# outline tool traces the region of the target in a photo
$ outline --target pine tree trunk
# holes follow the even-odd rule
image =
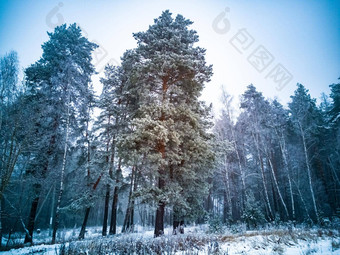
[[[138,209],[139,209],[139,213],[142,227],[145,227],[146,223],[144,222],[146,222],[145,211],[145,207],[143,206],[139,206]]]
[[[180,234],[184,234],[184,220],[179,216],[178,209],[175,208],[177,207],[174,207],[173,212],[173,235],[177,235],[178,233]]]
[[[108,215],[109,206],[110,196],[110,188],[111,188],[109,184],[108,185],[107,183],[106,188],[105,202],[104,209],[103,225],[102,232],[102,236],[106,236],[107,234]]]
[[[91,207],[87,207],[85,213],[84,219],[82,225],[80,233],[78,237],[79,240],[84,239],[84,237],[86,229],[88,217],[91,209]],[[95,191],[101,179],[102,175],[103,174],[101,174],[96,181],[93,186],[92,191]]]
[[[174,219],[173,224],[173,234],[176,235],[179,233],[180,234],[184,234],[184,222],[183,220],[177,221],[177,220],[175,221]]]
[[[39,204],[41,189],[41,184],[39,183],[35,183],[33,186],[35,197],[32,202],[28,220],[27,229],[27,230],[24,241],[25,245],[27,243],[32,243],[33,241],[33,234],[38,205]],[[48,168],[48,161],[47,161],[43,171],[43,178],[44,178]]]
[[[317,224],[319,221],[318,213],[316,203],[314,192],[312,185],[311,171],[310,168],[308,154],[305,139],[304,133],[302,127],[300,123],[299,124],[300,130],[303,143],[304,152],[306,165],[307,169],[308,180],[309,182],[309,186],[312,198],[314,212],[316,219]]]
[[[165,206],[164,202],[160,201],[158,205],[158,207],[156,213],[154,236],[156,237],[160,236],[164,234],[164,218]]]
[[[340,183],[339,178],[337,175],[336,170],[329,156],[327,159],[329,163],[329,166],[331,171],[331,175],[334,183],[334,187],[333,188],[334,192],[335,208],[334,213],[336,213],[336,207],[337,209],[340,205],[339,200],[338,190],[340,190],[339,187]]]
[[[154,236],[156,237],[160,236],[164,234],[164,220],[165,204],[163,201],[159,201],[158,206],[156,213],[155,225]],[[158,187],[161,190],[163,190],[165,186],[165,181],[160,177],[159,176]]]
[[[105,201],[104,210],[103,225],[102,232],[102,236],[106,236],[107,234],[108,216],[109,205],[110,197],[110,191],[111,187],[109,183],[106,186],[106,190]],[[109,178],[112,178],[112,171],[109,153],[110,143],[110,131],[109,127],[110,123],[110,115],[108,118],[107,136],[107,140],[106,153],[107,153],[106,158],[106,163],[108,167],[108,170]]]
[[[228,215],[228,200],[227,195],[228,197],[226,190],[224,190],[223,195],[223,223],[225,224],[227,223]]]
[[[131,210],[130,205],[130,200],[128,203],[128,207],[127,207],[125,215],[123,224],[122,229],[122,233],[128,232],[129,230],[130,225],[130,221],[131,217],[130,219]]]
[[[176,234],[180,231],[178,231],[180,223],[176,218],[175,220],[175,216],[174,214],[173,227],[173,235],[178,235]]]
[[[110,227],[109,234],[112,235],[116,234],[116,229],[117,215],[118,197],[118,186],[116,185],[114,189],[113,200],[112,206],[111,221]]]
[[[41,183],[35,183],[33,186],[35,197],[32,202],[27,225],[25,239],[24,238],[24,243],[32,243],[33,241],[33,234],[36,216],[38,204],[40,199],[41,187]],[[55,145],[56,141],[56,135],[52,135],[47,153],[47,157],[48,157],[43,168],[42,173],[42,179],[45,179],[48,170],[49,164],[49,158],[53,153],[53,146]],[[55,134],[59,124],[58,123],[58,118],[55,118],[53,126],[53,134],[54,132]]]
[[[135,166],[132,167],[130,186],[129,195],[128,199],[128,203],[125,216],[123,225],[122,230],[122,232],[127,232],[131,231],[131,223],[132,205],[132,201],[133,187],[135,172]]]
[[[78,239],[80,240],[84,239],[85,235],[86,228],[87,224],[88,217],[91,209],[91,207],[87,207],[89,208],[86,208],[85,212],[85,216],[82,224],[80,233],[79,234]]]
[[[121,158],[119,158],[118,165],[116,172],[116,181],[114,190],[112,206],[111,221],[110,227],[109,234],[112,235],[116,234],[117,214],[118,200],[118,195],[119,187],[118,187],[120,179],[119,181],[119,179],[121,172]]]
[[[133,232],[134,230],[134,215],[135,203],[135,199],[132,197],[131,201],[131,205],[130,220],[130,231]],[[134,179],[133,188],[132,196],[134,196],[133,195],[137,190],[137,184],[138,184],[137,180],[138,176],[137,167],[135,169]]]
[[[28,233],[26,233],[24,243],[32,243],[33,241],[33,234],[35,222],[35,218],[39,201],[40,198],[41,186],[40,184],[36,184],[34,185],[35,193],[38,194],[35,198],[34,198],[32,202],[29,216],[28,223],[27,227]]]
[[[157,237],[164,234],[164,220],[165,204],[162,200],[158,202],[158,207],[156,213],[155,225],[154,236]],[[165,167],[163,166],[162,165],[158,171],[159,172],[158,187],[161,191],[163,191],[165,187],[165,181],[163,176],[165,175],[163,168]],[[168,87],[167,83],[168,81],[168,77],[164,78],[163,77],[162,90],[162,106],[165,104],[166,100],[166,95]],[[165,143],[162,139],[159,144],[158,148],[157,148],[161,155],[163,160],[165,160],[166,156],[165,155]],[[165,120],[165,115],[163,111],[162,110],[160,120],[163,121]]]
[[[32,202],[28,221],[27,228],[28,233],[26,233],[24,243],[32,243],[33,239],[33,234],[38,204],[40,199],[41,187],[41,183],[35,183],[33,186],[35,197]],[[47,159],[43,168],[42,171],[41,176],[43,180],[44,178],[45,180],[49,165],[49,159],[53,153],[53,148],[56,142],[56,135],[52,135],[47,153]],[[53,134],[55,134],[57,130],[59,125],[58,119],[57,116],[54,120],[53,129]]]
[[[212,190],[210,189],[209,193],[206,199],[205,208],[208,213],[213,213],[214,206],[213,204],[212,197],[211,192],[212,194]]]

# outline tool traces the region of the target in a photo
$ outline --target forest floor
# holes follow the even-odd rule
[[[0,253],[5,255],[40,254],[58,255],[65,254],[85,254],[92,255],[103,254],[181,254],[185,255],[194,254],[255,254],[263,255],[270,254],[297,254],[301,255],[314,254],[335,254],[340,255],[340,235],[338,229],[329,229],[313,227],[311,228],[301,227],[290,228],[282,226],[270,227],[266,227],[258,230],[246,231],[244,225],[235,226],[228,228],[220,228],[218,233],[212,233],[208,225],[197,225],[185,227],[185,234],[177,235],[172,235],[172,228],[166,228],[164,237],[153,238],[153,229],[137,226],[134,233],[118,234],[114,236],[101,237],[101,227],[90,227],[87,232],[85,240],[77,241],[78,228],[72,229],[61,229],[58,234],[59,243],[54,245],[48,244],[50,240],[48,231],[41,231],[39,234],[35,232],[36,245],[32,246],[9,250]],[[17,235],[13,242],[22,243],[22,236]]]

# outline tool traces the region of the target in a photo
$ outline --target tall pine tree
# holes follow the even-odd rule
[[[155,228],[154,235],[158,236],[164,234],[164,213],[166,205],[175,204],[182,207],[173,211],[187,207],[188,203],[195,201],[193,194],[198,188],[185,186],[184,182],[194,181],[202,187],[203,182],[197,181],[205,176],[200,176],[205,164],[211,157],[209,140],[210,136],[206,133],[209,126],[208,115],[209,109],[197,99],[204,87],[204,83],[208,82],[212,73],[212,67],[207,65],[205,61],[205,49],[193,46],[199,40],[196,31],[187,28],[193,23],[179,14],[174,20],[169,11],[164,11],[161,15],[147,31],[134,34],[138,46],[135,52],[137,61],[133,65],[131,71],[131,77],[128,81],[129,93],[138,93],[138,109],[133,114],[132,126],[133,132],[125,136],[122,147],[134,150],[139,157],[143,158],[148,166],[141,169],[144,174],[151,176],[155,184],[149,187],[157,204]],[[180,196],[184,199],[179,201]]]
[[[55,242],[56,233],[59,222],[61,199],[64,188],[64,177],[66,165],[68,147],[71,140],[75,141],[81,134],[81,129],[85,127],[84,123],[88,117],[89,106],[93,100],[93,93],[91,87],[91,77],[95,72],[94,67],[91,63],[92,58],[91,53],[98,46],[88,41],[87,38],[83,37],[80,28],[75,24],[68,26],[64,25],[56,27],[53,33],[48,33],[50,40],[42,45],[43,53],[41,59],[26,69],[26,80],[31,92],[39,102],[40,108],[40,120],[36,123],[39,142],[39,149],[33,163],[30,172],[38,178],[34,186],[35,192],[35,197],[32,202],[28,225],[29,234],[26,235],[25,242],[32,242],[32,238],[37,207],[39,202],[41,186],[48,172],[53,166],[60,170],[60,179],[58,195],[55,214],[52,242]]]

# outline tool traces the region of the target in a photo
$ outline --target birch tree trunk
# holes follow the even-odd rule
[[[288,166],[287,153],[286,145],[284,137],[280,138],[279,136],[279,143],[282,156],[284,165],[285,172],[287,173],[289,188],[290,198],[291,202],[292,214],[292,219],[295,220],[295,209],[293,193],[292,184],[289,168]]]
[[[228,169],[228,165],[227,158],[225,155],[225,172],[224,179],[225,177],[224,183],[225,181],[226,195],[227,195],[226,199],[228,203],[228,217],[232,218],[232,203],[231,199],[230,184]],[[224,220],[226,220],[226,215],[224,215]]]
[[[300,190],[299,186],[295,183],[295,185],[297,188],[298,193],[304,207],[307,217],[309,220],[311,219],[309,214],[307,206],[303,197]]]
[[[241,157],[240,157],[237,145],[236,140],[235,132],[232,119],[232,111],[230,105],[231,100],[232,102],[232,98],[229,97],[231,96],[227,94],[223,87],[222,88],[222,95],[225,102],[226,111],[227,113],[228,121],[230,124],[229,129],[232,136],[232,143],[234,147],[236,154],[238,162],[238,166],[240,171],[241,182],[242,186],[241,196],[242,204],[242,211],[244,211],[246,199],[246,195],[245,194],[246,190],[245,179],[245,175],[241,162]]]
[[[245,179],[245,175],[241,162],[241,158],[239,154],[235,138],[235,137],[233,134],[234,140],[234,145],[238,162],[238,166],[239,166],[241,180],[242,186],[242,211],[244,211],[246,199],[246,194],[245,196],[246,190]]]
[[[306,163],[308,179],[310,191],[312,198],[314,213],[316,217],[316,221],[318,224],[319,220],[318,213],[316,203],[314,192],[312,185],[311,170],[310,171],[309,159],[306,144],[304,132],[300,123],[298,123],[300,130],[301,135],[303,144],[305,159],[305,163]]]
[[[260,153],[259,144],[255,137],[255,136],[252,132],[253,139],[256,147],[258,159],[259,161],[261,171],[262,183],[263,183],[265,199],[268,210],[268,212],[270,220],[273,220],[273,212],[270,204],[268,192],[265,179],[264,170],[263,161]]]
[[[289,217],[289,215],[287,207],[280,190],[279,187],[278,183],[274,170],[270,155],[269,154],[266,148],[265,149],[268,159],[271,171],[273,177],[274,183],[279,195],[280,200],[284,208],[286,216],[287,216],[288,219]]]
[[[49,228],[49,235],[52,236],[53,226],[53,219],[54,211],[56,190],[55,184],[54,183],[53,188],[52,200],[51,209],[50,215]]]
[[[60,182],[60,186],[57,201],[55,217],[54,222],[52,237],[52,239],[51,243],[55,245],[56,237],[56,233],[59,226],[60,209],[62,194],[63,196],[64,186],[64,178],[66,163],[66,159],[68,147],[69,134],[70,130],[70,98],[69,96],[68,101],[67,110],[66,135],[64,147],[64,151],[63,158],[61,173]]]

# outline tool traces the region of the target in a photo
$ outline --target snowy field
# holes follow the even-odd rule
[[[167,254],[255,254],[263,255],[268,254],[299,254],[303,255],[312,254],[340,254],[340,242],[339,231],[335,230],[295,228],[290,230],[286,228],[275,229],[271,228],[255,231],[243,231],[243,227],[231,229],[225,229],[222,233],[218,234],[210,233],[207,225],[186,227],[184,235],[171,235],[171,228],[167,228],[163,237],[157,238],[153,238],[153,229],[147,228],[137,227],[136,232],[127,234],[119,234],[115,236],[101,237],[101,228],[91,227],[88,231],[85,240],[81,241],[76,240],[79,229],[65,229],[60,232],[59,237],[60,243],[53,245],[49,245],[48,230],[35,235],[39,240],[38,245],[16,249],[0,253],[5,255],[26,254],[47,254],[51,255],[62,254]],[[18,243],[21,239],[19,240],[14,240]]]

